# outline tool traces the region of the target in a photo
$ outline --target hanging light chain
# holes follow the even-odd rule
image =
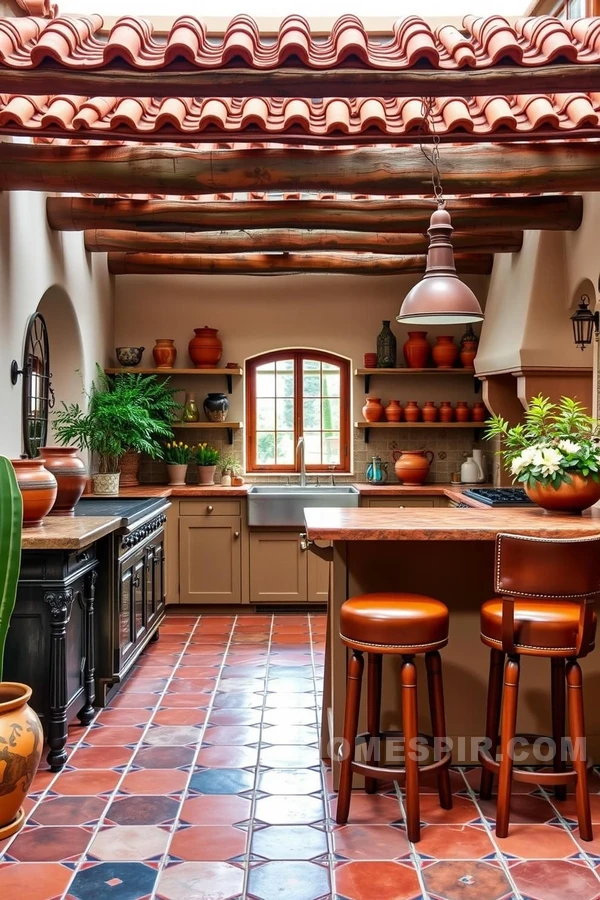
[[[431,167],[431,177],[433,193],[439,209],[445,208],[446,203],[443,193],[439,163],[440,163],[440,138],[435,129],[435,123],[433,111],[435,99],[422,97],[421,104],[422,119],[418,130],[419,148]],[[422,142],[425,131],[432,136],[432,149],[429,153]]]

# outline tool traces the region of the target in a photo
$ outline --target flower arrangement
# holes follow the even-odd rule
[[[220,452],[215,448],[209,445],[205,442],[198,445],[195,452],[195,461],[198,466],[216,466],[220,463],[221,456]]]
[[[225,455],[220,458],[219,464],[222,470],[223,474],[236,475],[241,472],[241,464],[235,456],[231,455]]]
[[[167,465],[186,465],[194,458],[196,451],[196,447],[180,442],[173,441],[166,443],[163,447],[163,458]]]
[[[524,422],[512,427],[500,416],[494,416],[487,421],[486,439],[500,437],[504,444],[500,452],[515,481],[532,488],[539,484],[550,486],[556,490],[563,484],[571,483],[573,475],[579,475],[600,483],[600,425],[598,421],[587,415],[582,404],[568,397],[562,397],[557,405],[540,395],[531,399]]]

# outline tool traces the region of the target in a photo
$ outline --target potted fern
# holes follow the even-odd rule
[[[27,704],[33,691],[25,684],[3,681],[4,654],[11,617],[15,606],[20,569],[23,502],[12,464],[6,457],[0,457],[0,770],[2,774],[0,794],[0,841],[8,838],[21,828],[26,817],[22,805],[37,769],[43,748],[43,736],[40,722],[36,714]]]
[[[220,454],[218,450],[206,443],[199,444],[196,450],[196,462],[198,469],[199,484],[208,485],[214,484],[214,479],[216,467],[219,463],[220,459]]]
[[[564,512],[580,512],[600,500],[600,423],[587,414],[583,405],[568,397],[562,397],[557,404],[540,395],[531,399],[524,422],[512,427],[501,416],[494,416],[487,421],[486,439],[499,438],[503,446],[499,451],[515,482],[520,483],[532,501],[546,510]]]

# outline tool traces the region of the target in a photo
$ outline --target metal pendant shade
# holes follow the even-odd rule
[[[412,288],[405,298],[397,318],[398,322],[414,325],[440,325],[478,322],[483,320],[484,316],[477,298],[467,285],[457,277],[451,240],[452,227],[450,214],[444,209],[438,209],[432,214],[428,231],[429,244],[425,274],[420,282]]]

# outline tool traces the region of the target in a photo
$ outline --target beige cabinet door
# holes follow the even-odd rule
[[[241,534],[241,520],[236,517],[212,517],[182,517],[179,522],[180,540],[180,603],[210,603],[235,604],[242,602],[241,579],[242,541]]]
[[[307,602],[307,552],[301,550],[299,534],[294,532],[250,532],[249,538],[250,564],[250,603],[271,602]]]
[[[308,602],[327,604],[329,595],[330,570],[332,564],[322,559],[312,552],[306,552],[308,567]],[[331,546],[331,542],[323,542],[319,541],[318,544],[323,547]]]

